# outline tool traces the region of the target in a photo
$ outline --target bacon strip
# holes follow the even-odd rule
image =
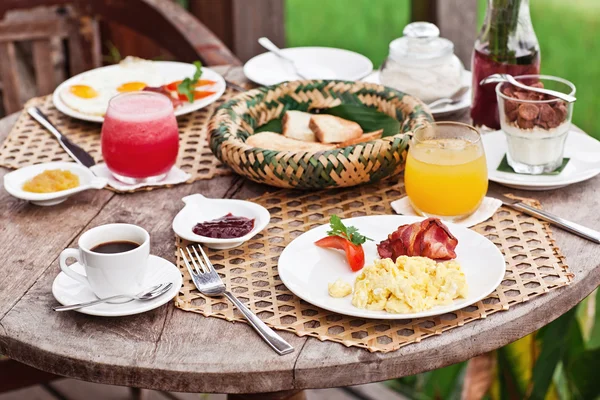
[[[459,242],[451,233],[445,225],[438,218],[429,218],[420,222],[400,226],[397,230],[388,235],[388,238],[377,245],[378,252],[381,258],[390,258],[396,260],[400,255],[415,256],[420,256],[442,260],[447,260],[456,258],[455,248]]]
[[[168,97],[171,101],[174,109],[180,107],[183,103],[180,99],[172,97],[171,92],[165,88],[167,87],[163,85],[163,86],[156,87],[152,87],[146,86],[142,91],[146,91],[158,93],[162,94]]]

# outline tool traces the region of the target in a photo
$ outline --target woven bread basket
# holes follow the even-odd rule
[[[424,104],[410,95],[372,83],[316,80],[288,82],[273,86],[254,89],[236,96],[222,105],[211,120],[209,126],[209,141],[211,150],[219,160],[228,165],[237,173],[257,182],[283,188],[318,189],[352,186],[376,181],[396,175],[403,170],[408,142],[408,134],[416,128],[433,121]],[[377,109],[401,122],[400,132],[396,135],[343,148],[314,152],[277,151],[253,147],[245,143],[246,139],[253,134],[255,129],[274,119],[282,118],[287,110],[309,111],[315,109],[331,108],[342,104],[358,104]]]

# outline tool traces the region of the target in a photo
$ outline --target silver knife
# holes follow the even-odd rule
[[[42,112],[38,107],[28,107],[26,112],[54,135],[63,149],[78,163],[88,168],[96,164],[92,156],[83,149],[72,142],[57,129]]]
[[[226,86],[236,91],[241,92],[246,92],[247,90],[247,89],[239,85],[228,80],[226,80]]]
[[[512,199],[496,193],[491,194],[487,194],[502,201],[503,204],[516,210],[550,223],[574,234],[598,244],[600,244],[600,232],[594,230],[567,220],[545,211],[530,206],[518,200]]]

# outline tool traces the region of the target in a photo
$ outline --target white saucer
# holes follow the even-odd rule
[[[465,110],[471,106],[471,89],[469,89],[460,102],[452,105],[445,105],[434,108],[431,112],[435,119],[439,119]],[[375,71],[371,74],[362,80],[366,82],[381,84],[379,71]],[[462,84],[470,88],[472,84],[472,72],[465,70],[462,77]]]
[[[462,226],[471,227],[486,221],[493,216],[498,209],[502,206],[502,201],[491,197],[485,197],[477,210],[470,216],[460,221],[454,222],[455,225]],[[419,216],[415,211],[410,202],[408,195],[402,198],[391,202],[391,206],[396,213],[406,216]],[[446,221],[442,218],[445,223]]]
[[[600,142],[586,134],[572,129],[567,136],[564,156],[570,158],[569,162],[561,173],[557,175],[532,175],[503,172],[498,171],[497,168],[507,151],[507,145],[505,135],[501,130],[483,134],[482,138],[486,155],[489,180],[499,183],[512,188],[537,191],[557,189],[572,184],[590,179],[600,173]]]
[[[90,315],[111,317],[132,315],[149,311],[161,306],[169,301],[176,296],[182,285],[182,275],[178,268],[172,263],[167,260],[157,256],[150,255],[148,263],[148,269],[143,283],[143,287],[150,287],[157,284],[168,282],[174,283],[168,292],[157,298],[146,301],[134,301],[118,304],[110,304],[106,303],[75,310],[81,313]],[[96,300],[97,298],[88,286],[74,280],[62,272],[55,279],[52,286],[52,292],[57,301],[63,305],[67,305],[89,301]],[[77,272],[84,273],[84,269],[82,265],[76,263],[70,267]]]
[[[305,76],[309,70],[311,76],[306,76],[307,79],[333,79],[353,81],[362,79],[372,72],[373,64],[368,58],[358,53],[342,49],[322,47],[297,47],[282,49],[282,53],[294,60],[298,66],[305,70]],[[293,71],[293,67],[287,62],[282,60],[272,53],[267,52],[251,58],[244,66],[244,73],[247,78],[261,85],[268,86],[300,79]]]

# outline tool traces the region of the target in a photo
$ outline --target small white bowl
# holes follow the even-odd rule
[[[270,220],[270,215],[267,209],[255,203],[247,201],[231,199],[209,199],[200,194],[195,194],[182,198],[185,206],[176,216],[173,221],[173,230],[180,237],[189,241],[201,243],[212,249],[227,249],[237,247],[253,237],[267,226]],[[230,238],[226,239],[212,238],[198,235],[193,232],[193,229],[196,224],[216,219],[224,216],[229,213],[238,216],[254,219],[254,227],[251,232],[238,238]]]
[[[96,177],[90,169],[73,162],[48,162],[24,167],[9,173],[4,176],[4,187],[7,192],[13,196],[20,199],[29,201],[36,205],[45,206],[55,205],[63,202],[70,196],[79,192],[90,189],[101,189],[105,187],[108,181],[104,178]],[[79,186],[71,189],[49,193],[35,193],[24,191],[22,188],[26,181],[47,170],[54,170],[56,169],[67,170],[78,176],[80,182]]]

